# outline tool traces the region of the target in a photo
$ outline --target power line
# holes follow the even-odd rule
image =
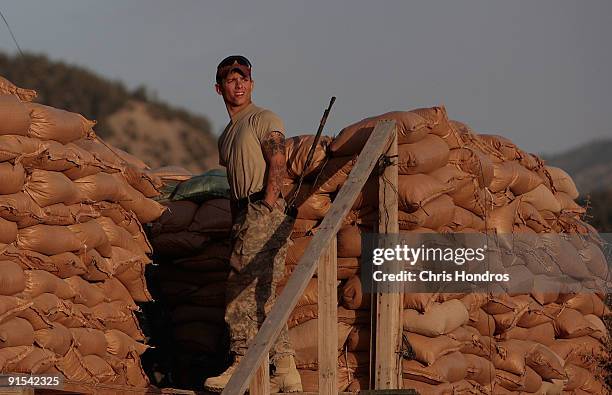
[[[0,15],[2,18],[7,27],[10,34],[20,54],[23,58],[25,56],[19,45],[13,32],[7,20],[1,10],[0,11]]]

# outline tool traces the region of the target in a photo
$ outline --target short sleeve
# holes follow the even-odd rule
[[[257,124],[255,129],[258,140],[259,138],[260,143],[264,137],[270,132],[275,131],[285,134],[285,129],[284,124],[281,118],[270,110],[265,110],[258,114],[257,120]]]

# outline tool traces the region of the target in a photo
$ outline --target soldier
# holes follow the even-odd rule
[[[253,105],[251,98],[254,83],[251,77],[251,64],[244,56],[229,56],[218,65],[215,86],[217,93],[223,97],[230,119],[218,142],[220,164],[226,167],[230,188],[233,223],[231,236],[232,250],[230,261],[231,269],[227,282],[225,319],[229,327],[230,337],[230,350],[234,357],[234,363],[220,376],[208,378],[204,385],[207,390],[217,392],[224,388],[275,301],[275,291],[278,281],[283,277],[288,238],[293,227],[294,219],[285,213],[286,202],[281,195],[281,186],[286,173],[284,126],[282,120],[273,112]],[[301,380],[296,367],[294,358],[295,352],[290,344],[286,324],[271,350],[270,361],[273,366],[271,378],[271,387],[274,392],[302,392]]]

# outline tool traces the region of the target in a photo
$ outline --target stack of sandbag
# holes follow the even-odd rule
[[[138,308],[135,302],[151,301],[145,282],[144,271],[152,251],[140,224],[158,219],[164,208],[151,199],[158,194],[156,177],[148,174],[146,165],[123,151],[108,146],[94,135],[92,122],[77,114],[31,102],[35,92],[19,88],[0,77],[0,372],[42,374],[60,373],[70,381],[87,384],[103,383],[144,388],[149,383],[141,368],[140,356],[145,350],[144,337],[134,313]]]
[[[156,265],[151,272],[150,282],[155,299],[161,310],[151,314],[151,320],[157,321],[151,341],[156,347],[157,359],[167,361],[166,366],[154,367],[172,379],[165,384],[177,387],[199,389],[206,377],[213,376],[223,371],[227,350],[224,316],[226,282],[229,270],[231,216],[228,195],[229,188],[225,175],[213,170],[178,184],[171,195],[173,200],[165,202],[166,212],[149,227]]]

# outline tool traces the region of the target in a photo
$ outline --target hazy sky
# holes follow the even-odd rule
[[[365,117],[388,111],[444,104],[452,118],[466,122],[477,131],[503,134],[530,152],[556,152],[599,137],[612,137],[612,128],[609,118],[612,108],[612,0],[563,0],[333,1],[301,1],[89,0],[2,0],[0,5],[24,51],[44,52],[54,59],[78,64],[134,87],[142,83],[154,89],[160,98],[210,117],[216,133],[226,125],[228,117],[222,102],[213,89],[216,64],[226,55],[240,53],[252,59],[256,104],[272,109],[284,118],[289,135],[314,132],[331,95],[338,97],[325,134],[334,134],[347,125]],[[0,50],[16,51],[5,26],[0,25]]]

